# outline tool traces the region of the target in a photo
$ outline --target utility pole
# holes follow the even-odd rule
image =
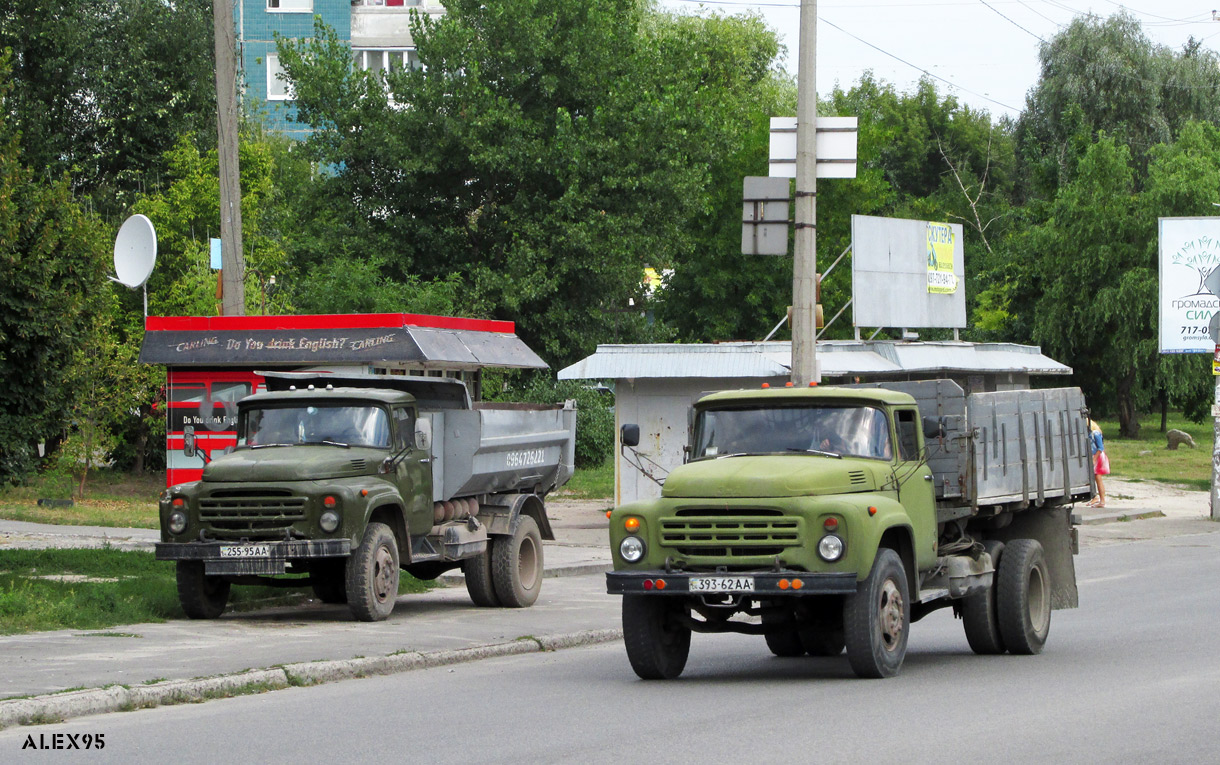
[[[244,315],[244,259],[242,251],[242,230],[238,143],[237,82],[236,47],[232,4],[231,0],[213,0],[217,100],[218,108],[218,137],[220,220],[222,263],[222,315]]]
[[[801,0],[798,67],[797,144],[794,216],[795,229],[794,240],[793,299],[791,323],[792,340],[791,379],[795,386],[804,387],[817,380],[815,295],[816,287],[816,130],[817,104],[816,81],[816,42],[817,0]]]

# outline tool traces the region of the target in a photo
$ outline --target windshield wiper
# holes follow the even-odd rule
[[[253,449],[257,449],[273,447],[289,447],[295,444],[283,443],[269,443],[267,444],[262,444],[250,445],[249,448]]]
[[[339,447],[347,449],[352,447],[347,443],[323,439],[325,440],[313,441],[305,441],[304,444],[311,445],[319,444]]]
[[[789,447],[786,451],[791,452],[814,454],[834,458],[842,459],[842,455],[838,453],[834,452],[811,448],[805,449],[794,447]]]
[[[748,456],[752,453],[746,452],[737,452],[733,453],[729,453],[716,455],[714,459],[720,459],[737,457],[744,456]]]

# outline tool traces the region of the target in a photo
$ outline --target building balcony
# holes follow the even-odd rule
[[[444,15],[445,9],[438,0],[352,0],[351,13],[351,43],[353,47],[397,48],[413,46],[409,25],[412,10],[432,16]]]

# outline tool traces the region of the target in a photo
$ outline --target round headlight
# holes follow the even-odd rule
[[[644,556],[645,550],[645,544],[639,537],[629,536],[624,538],[620,544],[619,551],[621,556],[626,562],[631,563],[637,562]]]
[[[338,528],[340,521],[338,513],[329,510],[322,513],[319,520],[319,524],[323,530],[329,533],[334,531]]]
[[[169,531],[173,534],[181,534],[187,528],[187,516],[184,511],[176,509],[169,514],[168,525]]]
[[[842,557],[844,550],[844,542],[840,537],[832,534],[824,536],[820,541],[818,545],[818,554],[825,560],[829,562],[836,561]]]

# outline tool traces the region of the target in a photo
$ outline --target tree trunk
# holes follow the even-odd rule
[[[1167,432],[1167,413],[1168,409],[1167,394],[1162,392],[1160,404],[1161,404],[1161,421],[1160,432],[1164,434]]]
[[[1118,415],[1119,419],[1119,437],[1135,439],[1139,437],[1140,426],[1132,397],[1132,389],[1135,384],[1135,370],[1131,370],[1118,381],[1117,390]]]

